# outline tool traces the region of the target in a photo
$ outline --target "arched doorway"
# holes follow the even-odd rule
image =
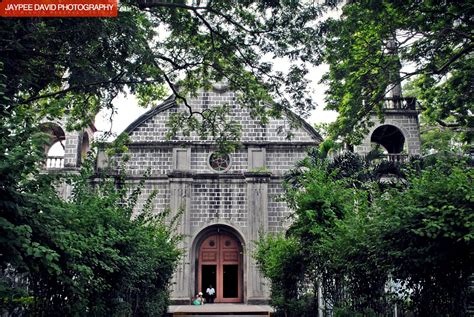
[[[205,294],[205,290],[211,285],[215,288],[216,292],[215,303],[225,303],[242,302],[243,273],[242,266],[242,247],[238,238],[228,230],[223,230],[218,226],[210,229],[209,230],[198,247],[197,272],[198,290]]]

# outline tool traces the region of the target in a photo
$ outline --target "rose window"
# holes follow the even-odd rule
[[[215,152],[210,155],[209,160],[209,164],[212,169],[216,171],[221,171],[219,172],[226,171],[230,166],[230,156],[227,154],[223,154],[216,152]]]

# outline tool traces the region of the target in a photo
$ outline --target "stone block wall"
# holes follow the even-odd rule
[[[195,179],[192,188],[193,188],[192,195],[190,223],[192,232],[212,223],[218,223],[221,221],[225,221],[241,229],[247,227],[246,192],[245,184],[239,180],[215,178],[213,179]]]
[[[154,213],[160,213],[165,211],[170,208],[170,198],[169,183],[167,179],[163,178],[148,179],[145,184],[141,194],[137,202],[135,210],[135,214],[141,212],[145,203],[152,193],[156,195],[152,203],[152,208]],[[133,188],[133,185],[138,185],[139,179],[135,180],[130,180],[129,183]]]
[[[281,179],[277,178],[271,181],[269,185],[268,194],[268,231],[276,233],[281,231],[289,226],[290,222],[289,215],[290,215],[290,211],[286,203],[282,199],[284,192],[284,190],[281,183]]]
[[[230,107],[229,118],[238,122],[242,128],[241,140],[243,143],[248,142],[284,142],[288,143],[297,142],[314,142],[315,138],[302,121],[299,127],[292,129],[291,124],[289,119],[273,119],[267,124],[263,126],[258,120],[252,118],[248,109],[237,105],[235,93],[228,91],[212,91],[208,92],[199,92],[195,98],[190,98],[187,103],[197,111],[223,105],[227,105]],[[169,101],[164,107],[167,111],[157,112],[152,116],[148,117],[130,132],[130,137],[132,142],[165,142],[168,129],[166,124],[169,120],[170,114],[178,111],[186,113],[187,109],[184,105],[177,106]],[[202,140],[199,135],[184,136],[179,134],[171,141],[179,141],[209,144],[212,140]],[[288,133],[292,135],[288,139]]]
[[[398,128],[402,133],[405,139],[405,144],[406,154],[411,155],[421,155],[421,146],[418,117],[418,112],[411,110],[386,110],[384,122],[381,122],[376,116],[372,116],[371,121],[375,124],[370,128],[369,132],[359,145],[354,148],[355,153],[366,154],[371,151],[372,147],[371,142],[371,137],[375,129],[383,125],[392,125]]]
[[[153,203],[153,211],[159,213],[170,207],[173,213],[184,210],[178,232],[186,237],[181,246],[187,252],[176,272],[172,299],[183,301],[195,292],[193,278],[195,273],[194,260],[190,257],[192,253],[193,237],[207,227],[217,224],[226,224],[244,235],[245,245],[244,257],[247,264],[246,278],[247,284],[245,301],[258,302],[268,300],[268,290],[264,280],[260,276],[251,255],[259,231],[279,232],[288,225],[290,211],[281,197],[284,192],[281,184],[284,174],[299,160],[305,157],[308,145],[299,145],[266,143],[260,147],[254,144],[248,146],[244,145],[231,155],[231,166],[226,172],[219,172],[212,170],[208,163],[209,156],[216,148],[197,144],[187,146],[190,162],[183,166],[190,166],[186,171],[175,171],[173,164],[177,151],[173,144],[156,144],[148,146],[131,145],[127,166],[127,173],[131,180],[138,182],[149,167],[151,174],[139,199],[137,213],[141,209],[146,200],[153,191],[157,191],[157,195]],[[249,156],[260,148],[266,149],[258,155],[264,155],[265,165],[261,171],[254,171],[249,165]]]
[[[305,158],[307,151],[308,146],[295,146],[291,147],[272,147],[267,150],[267,168],[271,171],[273,175],[277,175],[282,176],[289,170],[293,168],[297,162]]]
[[[129,158],[125,166],[128,175],[137,176],[143,176],[148,169],[150,170],[152,176],[167,175],[172,169],[172,148],[168,147],[161,148],[157,147],[152,148],[146,147],[142,147],[130,145],[128,154]]]
[[[299,128],[291,130],[292,138],[288,140],[287,133],[291,125],[288,119],[272,120],[264,126],[250,116],[248,109],[237,106],[235,94],[224,89],[215,89],[210,92],[200,92],[197,97],[187,101],[196,109],[204,109],[225,103],[231,107],[230,115],[232,119],[238,121],[242,128],[241,145],[234,153],[230,153],[230,167],[224,171],[213,170],[209,164],[209,157],[218,147],[210,140],[203,140],[197,135],[185,136],[179,135],[170,141],[166,137],[167,128],[166,124],[172,112],[187,110],[182,106],[177,106],[171,99],[142,116],[127,129],[131,140],[126,167],[126,172],[131,182],[138,182],[149,168],[150,174],[138,203],[137,212],[141,209],[149,195],[154,189],[158,193],[153,203],[153,211],[158,213],[169,207],[173,215],[183,210],[177,231],[185,237],[180,246],[186,252],[176,271],[173,287],[172,300],[186,303],[196,290],[197,237],[214,225],[224,225],[233,230],[240,236],[243,247],[243,302],[259,302],[268,300],[268,288],[258,271],[251,254],[260,230],[275,232],[282,230],[287,223],[289,210],[285,203],[280,198],[283,193],[281,184],[284,174],[306,155],[308,147],[318,145],[321,139],[314,130],[301,120]]]
[[[252,172],[248,165],[248,152],[245,147],[236,152],[231,154],[231,166],[227,172],[217,172],[212,170],[208,163],[208,158],[213,149],[193,148],[191,150],[191,167],[187,176],[191,178],[191,202],[190,213],[191,228],[201,228],[204,224],[225,221],[237,226],[242,229],[246,227],[247,220],[246,203],[247,205],[245,173]],[[136,182],[143,177],[148,168],[151,172],[138,203],[137,211],[141,209],[151,192],[156,191],[157,195],[153,203],[153,209],[158,213],[170,207],[170,199],[168,174],[173,172],[172,160],[173,152],[171,147],[141,148],[132,146],[129,153],[130,157],[126,164],[127,175]],[[262,170],[271,174],[271,181],[268,188],[269,230],[276,232],[282,228],[282,224],[286,221],[286,216],[289,211],[285,203],[280,199],[283,193],[283,189],[281,184],[283,175],[299,161],[305,157],[307,148],[302,146],[294,147],[268,146],[266,153],[266,167]]]
[[[80,162],[80,155],[81,137],[80,133],[75,131],[71,132],[66,132],[65,146],[64,163],[64,167],[78,167]]]

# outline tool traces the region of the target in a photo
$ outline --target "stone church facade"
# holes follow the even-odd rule
[[[178,136],[172,139],[167,138],[167,123],[172,113],[186,110],[184,106],[180,106],[171,98],[138,118],[125,130],[130,139],[128,158],[125,166],[128,182],[137,183],[144,178],[145,173],[149,171],[137,211],[152,192],[158,193],[153,202],[153,212],[160,213],[169,208],[173,216],[179,214],[178,233],[184,237],[179,247],[185,252],[176,270],[172,286],[171,300],[175,303],[189,303],[191,297],[211,285],[216,289],[216,302],[263,303],[269,300],[269,291],[265,281],[259,273],[252,255],[259,232],[280,232],[288,225],[289,210],[285,202],[280,199],[283,193],[282,182],[285,173],[306,156],[308,148],[318,146],[323,140],[310,125],[296,116],[299,126],[291,130],[292,138],[286,137],[291,125],[289,118],[272,119],[264,126],[251,117],[247,108],[237,105],[236,95],[224,85],[215,85],[211,91],[202,91],[187,102],[197,111],[224,104],[229,106],[229,116],[241,125],[241,146],[235,151],[226,156],[216,155],[217,145],[211,140],[202,140],[198,135]],[[372,129],[360,145],[355,147],[356,153],[367,154],[375,143],[380,145],[390,160],[401,161],[410,155],[418,155],[420,151],[419,130],[415,99],[396,96],[386,100],[385,110],[386,120],[382,123],[374,116]],[[79,167],[95,131],[93,125],[83,131],[65,133],[60,122],[44,125],[51,133],[51,148],[60,143],[65,151],[62,157],[48,155],[46,168],[75,171]],[[105,167],[107,159],[104,152],[99,152],[97,166],[99,170]],[[64,195],[68,196],[68,189],[64,188]]]
[[[287,134],[278,132],[289,127],[289,119],[274,119],[263,126],[256,120],[251,118],[247,109],[237,106],[235,94],[222,85],[216,85],[212,91],[200,92],[197,97],[187,101],[197,110],[224,104],[230,105],[229,116],[240,123],[242,128],[241,145],[236,151],[226,156],[215,155],[216,144],[193,135],[186,137],[181,136],[170,140],[166,138],[167,130],[166,124],[171,113],[185,110],[183,106],[179,106],[171,99],[145,113],[126,129],[131,141],[129,145],[129,159],[125,166],[129,181],[140,181],[148,168],[151,173],[147,178],[143,195],[139,204],[143,204],[152,191],[158,192],[152,209],[158,213],[170,207],[172,213],[181,213],[178,233],[185,236],[180,246],[184,251],[184,255],[175,273],[171,298],[174,303],[189,303],[190,298],[200,291],[204,292],[211,283],[216,290],[216,302],[233,302],[256,303],[268,301],[269,293],[252,257],[252,250],[260,232],[278,232],[285,226],[289,210],[280,198],[283,192],[281,184],[283,176],[297,161],[304,158],[308,147],[317,146],[322,140],[313,128],[301,119],[299,127],[293,130],[291,139],[287,139]],[[98,167],[103,166],[103,155],[99,155]]]

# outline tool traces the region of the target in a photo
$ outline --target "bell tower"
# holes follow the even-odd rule
[[[409,156],[421,155],[421,145],[418,116],[417,102],[415,97],[403,97],[402,92],[400,76],[398,72],[389,74],[391,85],[383,102],[383,109],[384,121],[380,121],[376,115],[372,114],[370,119],[373,124],[368,133],[359,145],[353,147],[356,153],[364,155],[368,153],[378,144],[389,161],[403,161]],[[397,55],[397,44],[396,40],[389,40],[387,47],[387,53]]]

